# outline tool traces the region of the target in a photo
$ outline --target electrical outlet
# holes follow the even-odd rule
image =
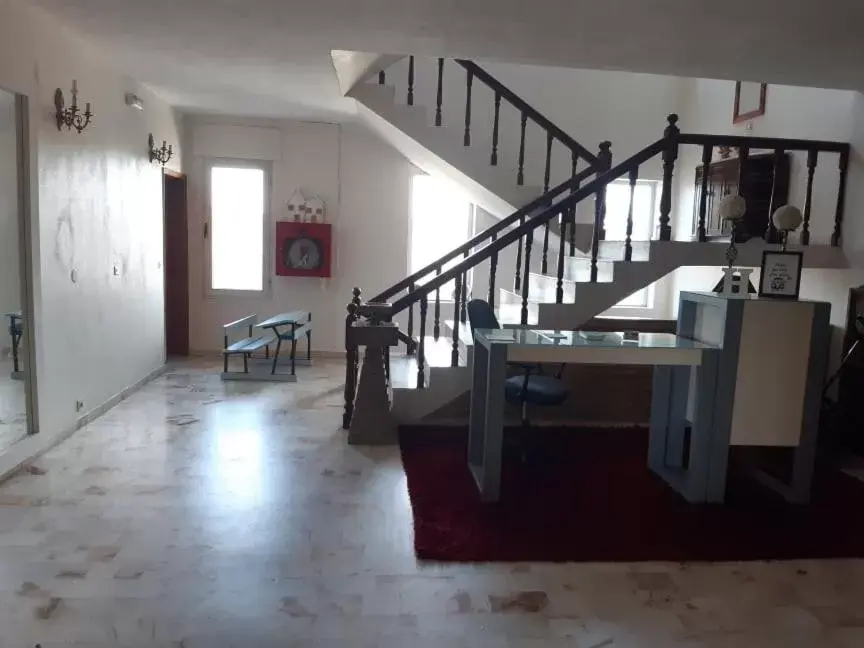
[[[75,408],[76,406],[76,412],[81,412],[84,408],[84,402],[77,399],[76,403]]]
[[[114,264],[113,267],[113,275],[115,276],[119,276],[120,273],[119,266],[118,264]]]

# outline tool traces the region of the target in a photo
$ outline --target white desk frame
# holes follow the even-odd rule
[[[468,457],[468,464],[483,501],[495,502],[500,496],[506,362],[636,365],[655,366],[648,465],[687,499],[694,502],[722,501],[725,479],[720,490],[709,490],[709,483],[717,484],[719,480],[709,480],[715,392],[720,354],[719,348],[674,335],[661,333],[642,333],[637,341],[628,342],[612,333],[601,340],[589,339],[578,332],[552,332],[539,329],[522,328],[498,330],[479,329],[475,333]],[[692,384],[695,389],[691,421],[686,417]],[[687,430],[691,432],[689,459],[683,456]]]

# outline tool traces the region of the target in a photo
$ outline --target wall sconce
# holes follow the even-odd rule
[[[156,149],[154,137],[150,133],[148,140],[149,158],[150,162],[158,161],[164,167],[173,155],[173,147],[169,145],[167,147],[164,140],[160,149]]]
[[[91,122],[93,115],[90,102],[86,103],[85,111],[82,113],[78,106],[78,94],[77,81],[73,80],[72,91],[72,105],[66,109],[63,93],[60,87],[56,89],[54,98],[56,111],[57,128],[61,131],[64,124],[69,131],[74,127],[79,134],[85,130]]]

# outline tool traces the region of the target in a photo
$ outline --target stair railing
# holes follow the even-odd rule
[[[611,167],[611,156],[598,155],[599,165],[609,167],[585,185],[580,183],[594,172],[586,169],[430,265],[376,296],[371,302],[386,302],[409,287],[408,293],[391,302],[388,319],[420,303],[420,330],[426,332],[428,299],[435,293],[435,319],[433,330],[437,336],[440,329],[440,288],[451,281],[457,285],[453,319],[459,321],[470,296],[464,288],[468,273],[485,261],[490,261],[489,284],[490,302],[494,302],[494,294],[499,253],[513,243],[525,241],[526,254],[521,269],[521,325],[528,325],[530,255],[536,230],[556,219],[563,221],[575,211],[576,205],[589,197],[594,198],[594,232],[590,254],[591,282],[596,282],[601,232],[604,224],[606,187],[612,182],[626,177],[630,189],[624,255],[624,261],[632,261],[632,232],[634,195],[640,169],[645,163],[659,155],[664,163],[657,238],[661,241],[671,241],[672,180],[681,144],[702,146],[703,185],[698,207],[695,241],[705,241],[706,215],[705,186],[715,147],[735,146],[739,148],[740,167],[739,188],[744,198],[748,192],[746,170],[749,151],[767,149],[779,154],[790,151],[807,152],[807,181],[803,211],[804,221],[799,243],[804,246],[810,245],[810,226],[812,215],[813,178],[820,153],[838,153],[839,179],[831,246],[838,247],[841,242],[846,182],[850,151],[849,143],[811,140],[695,134],[681,134],[677,126],[678,116],[673,114],[668,117],[664,137],[617,165]],[[357,349],[347,349],[344,426],[350,423],[357,377],[358,356]],[[566,263],[565,240],[561,235],[557,255],[556,303],[563,303],[563,286]],[[360,289],[355,287],[345,326],[351,326],[364,314]],[[458,366],[459,326],[453,325],[451,366]],[[418,388],[425,386],[425,358],[422,349],[418,359]],[[772,190],[770,213],[780,206],[776,185]],[[765,235],[766,241],[774,241],[773,225],[769,225]],[[461,255],[463,259],[445,270],[444,265]],[[601,153],[609,147],[603,142]]]

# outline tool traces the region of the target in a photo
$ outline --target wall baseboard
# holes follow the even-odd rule
[[[42,432],[25,437],[0,455],[0,483],[14,475],[23,467],[70,437],[76,432],[90,423],[111,409],[148,383],[166,372],[169,367],[164,364],[140,380],[128,386],[98,406],[78,418],[74,425],[53,435]]]

